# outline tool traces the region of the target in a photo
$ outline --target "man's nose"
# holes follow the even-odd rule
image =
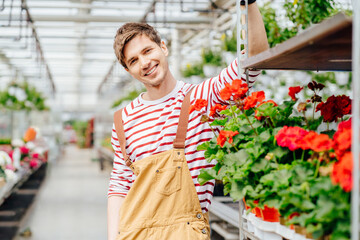
[[[149,59],[146,57],[140,57],[139,60],[140,58],[140,63],[142,68],[144,69],[149,67],[150,63],[150,59]]]

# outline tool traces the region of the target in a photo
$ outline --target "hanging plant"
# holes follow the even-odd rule
[[[45,99],[42,95],[42,93],[38,92],[35,87],[31,86],[26,82],[21,84],[12,82],[5,91],[0,91],[0,106],[6,109],[15,110],[24,110],[28,111],[35,110],[41,111],[48,110],[50,109],[45,105]]]

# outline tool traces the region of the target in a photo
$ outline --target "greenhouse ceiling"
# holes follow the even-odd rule
[[[104,87],[109,85],[118,86],[133,81],[117,64],[114,65],[113,41],[116,31],[123,23],[131,21],[138,22],[147,22],[156,26],[163,38],[171,45],[174,36],[181,45],[181,55],[188,55],[189,49],[199,48],[199,39],[208,37],[210,29],[214,29],[214,20],[217,16],[227,14],[222,20],[222,24],[231,21],[235,11],[235,0],[164,0],[160,1],[152,0],[120,0],[112,1],[84,0],[0,0],[0,90],[4,89],[12,81],[27,81],[41,91],[52,101],[59,103],[63,112],[90,112],[97,107],[98,100]],[[189,40],[197,38],[198,45],[194,44]],[[123,94],[119,87],[119,95]],[[117,70],[114,74],[114,66]]]

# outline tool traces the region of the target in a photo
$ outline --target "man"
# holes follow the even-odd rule
[[[177,81],[169,70],[167,58],[168,50],[154,29],[147,24],[129,23],[122,26],[117,32],[114,45],[115,53],[119,61],[132,76],[144,84],[147,91],[134,100],[121,111],[115,114],[112,136],[112,144],[115,151],[114,166],[111,176],[108,196],[108,240],[123,240],[146,239],[157,240],[166,239],[177,240],[210,239],[208,216],[208,211],[211,201],[214,185],[212,180],[200,187],[197,177],[201,169],[214,167],[214,163],[208,163],[204,158],[204,152],[196,150],[198,145],[213,138],[213,134],[209,126],[200,121],[201,115],[195,111],[190,114],[187,108],[189,103],[193,104],[198,99],[206,99],[209,105],[205,107],[208,114],[211,107],[218,103],[224,104],[219,95],[220,90],[228,83],[237,78],[237,61],[235,61],[217,76],[195,86],[183,82]],[[249,7],[249,56],[254,55],[268,49],[267,39],[263,23],[256,3],[251,3]],[[257,73],[252,72],[250,82],[254,82]]]

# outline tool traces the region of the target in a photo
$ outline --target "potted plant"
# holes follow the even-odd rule
[[[349,152],[351,135],[351,124],[347,121],[340,124],[337,132],[330,130],[320,134],[316,131],[321,124],[344,120],[344,116],[351,114],[351,99],[346,96],[331,96],[324,102],[319,94],[324,86],[314,81],[310,82],[307,87],[314,93],[306,102],[299,102],[296,96],[304,87],[289,87],[289,93],[291,100],[278,104],[271,100],[265,101],[265,95],[263,91],[253,92],[247,97],[248,87],[240,80],[235,80],[231,85],[227,84],[220,94],[222,99],[229,102],[228,106],[217,105],[211,109],[209,117],[204,114],[204,107],[208,105],[205,100],[196,101],[190,109],[202,112],[204,121],[209,123],[214,132],[218,132],[213,139],[199,146],[197,150],[204,150],[206,158],[210,161],[216,159],[217,163],[213,169],[202,170],[198,178],[200,185],[213,178],[224,181],[224,192],[237,201],[245,198],[246,204],[252,208],[258,207],[263,210],[273,213],[271,221],[278,221],[280,215],[286,219],[287,225],[294,224],[307,229],[304,233],[316,238],[331,235],[331,239],[341,239],[349,237],[350,231],[349,215],[350,211],[349,183],[351,178],[351,157]],[[315,118],[315,111],[321,112],[321,117]],[[325,196],[335,194],[329,198]]]

